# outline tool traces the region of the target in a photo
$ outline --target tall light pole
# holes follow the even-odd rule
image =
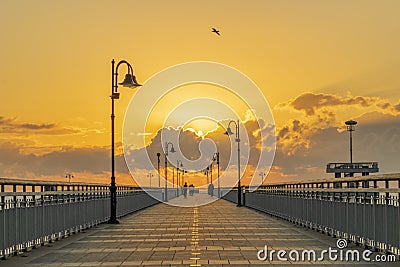
[[[352,150],[352,132],[355,131],[355,126],[357,123],[357,122],[353,120],[348,120],[350,121],[346,121],[345,123],[347,127],[347,131],[349,131],[350,135],[350,161],[351,165],[353,163]]]
[[[168,172],[167,167],[167,163],[168,149],[169,145],[171,145],[171,149],[170,151],[171,153],[175,153],[177,151],[175,151],[172,143],[170,142],[165,142],[164,152],[165,158],[165,198],[165,202],[168,202],[167,191],[168,190],[167,185],[167,176]]]
[[[157,153],[157,161],[158,167],[157,165],[158,173],[158,185],[159,189],[161,187],[160,182],[160,158],[161,154],[159,153]]]
[[[219,169],[220,169],[219,166],[220,163],[219,158],[219,152],[215,152],[217,153],[214,153],[213,160],[214,162],[216,159],[217,163],[217,168],[218,166],[217,173],[218,189],[218,197],[220,197],[220,184]]]
[[[234,123],[236,127],[236,136],[235,141],[236,141],[238,145],[237,149],[238,153],[238,201],[237,206],[242,206],[241,199],[241,188],[240,169],[240,141],[239,124],[239,120],[236,121],[232,120],[229,122],[226,132],[224,133],[229,136],[233,134],[234,134],[231,129],[230,126],[231,123]]]
[[[177,196],[179,196],[179,185],[180,187],[179,178],[180,176],[179,169],[183,167],[183,164],[181,160],[177,160],[176,171],[177,169]]]
[[[115,127],[114,100],[119,99],[118,84],[119,84],[125,87],[135,88],[142,85],[136,82],[136,78],[133,74],[133,69],[131,65],[127,61],[123,60],[119,61],[115,67],[114,58],[111,63],[112,67],[112,76],[111,101],[111,162],[111,180],[110,189],[111,211],[109,222],[107,223],[114,224],[120,223],[119,222],[116,217],[117,201],[116,193],[115,170],[115,143],[114,139],[115,133]],[[124,82],[118,83],[118,69],[121,64],[125,64],[128,68],[128,72],[125,76]]]

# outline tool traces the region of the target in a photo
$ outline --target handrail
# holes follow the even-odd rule
[[[288,182],[274,183],[262,185],[260,188],[275,186],[301,185],[321,184],[324,183],[343,183],[352,182],[375,181],[399,181],[400,179],[400,173],[396,173],[392,174],[382,174],[378,175],[358,176],[353,177],[335,178],[326,178],[322,179],[308,180],[296,182]]]
[[[57,181],[37,180],[16,179],[12,178],[0,178],[0,185],[33,185],[37,186],[44,185],[50,185],[69,186],[67,185],[75,186],[79,185],[88,186],[109,186],[109,184],[99,183],[76,182],[67,182]],[[118,186],[131,187],[136,187],[138,186],[130,185],[120,185]]]

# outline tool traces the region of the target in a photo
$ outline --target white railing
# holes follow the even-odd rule
[[[379,251],[400,255],[400,210],[399,206],[400,186],[400,174],[393,174],[389,175],[380,175],[346,178],[336,178],[295,183],[286,183],[265,185],[252,192],[246,189],[243,192],[243,205],[315,230],[339,238],[344,238],[359,245]],[[223,198],[233,202],[237,202],[237,188],[232,190],[222,190]]]
[[[0,179],[0,258],[4,258],[59,239],[81,231],[101,223],[107,222],[110,216],[110,198],[108,185],[81,183],[68,183],[6,179]],[[150,196],[138,187],[126,186],[117,186],[117,216],[120,217],[160,202]],[[161,199],[164,189],[154,188],[146,190],[153,190],[153,195],[159,194]],[[171,189],[168,197],[173,199],[175,190]]]

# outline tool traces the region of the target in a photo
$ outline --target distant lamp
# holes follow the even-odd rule
[[[225,135],[229,135],[227,136],[234,134],[231,129],[232,128],[228,127],[225,133]]]
[[[168,161],[167,159],[168,153],[168,149],[170,144],[171,146],[171,150],[170,148],[169,152],[174,153],[176,152],[174,148],[173,143],[169,142],[165,142],[164,153],[165,159],[165,163],[164,167],[165,171],[165,186],[164,201],[167,202],[168,202],[168,195],[167,197],[168,191],[167,184],[168,178],[167,180],[168,170],[167,165]]]
[[[237,142],[238,148],[237,146],[238,156],[237,162],[238,172],[238,191],[237,206],[242,206],[241,196],[242,192],[241,185],[240,166],[240,145],[239,120],[237,120],[237,122],[233,120],[231,120],[228,124],[227,130],[226,130],[225,134],[229,136],[234,134],[231,129],[230,127],[231,123],[235,124],[236,130],[235,135],[236,133],[236,136],[235,141]]]
[[[125,87],[136,88],[134,87],[142,86],[136,81],[136,77],[133,75],[129,73],[125,75],[125,78],[123,82],[119,83],[119,85],[121,85]]]

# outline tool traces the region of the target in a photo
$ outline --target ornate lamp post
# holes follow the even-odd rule
[[[112,76],[111,101],[111,162],[111,183],[110,188],[111,210],[110,218],[108,223],[113,224],[119,223],[116,217],[117,202],[116,191],[117,187],[115,181],[115,144],[114,140],[115,132],[115,126],[114,101],[119,98],[120,93],[118,91],[118,84],[126,87],[135,88],[141,86],[136,80],[136,78],[133,74],[133,69],[131,65],[127,61],[123,60],[119,61],[115,67],[115,62],[113,58],[112,62]],[[128,68],[128,72],[125,76],[124,82],[118,83],[118,69],[121,64],[125,64]]]
[[[168,202],[167,191],[168,190],[167,185],[167,176],[168,172],[167,168],[167,164],[168,148],[170,144],[171,146],[170,152],[173,153],[177,152],[175,151],[172,143],[170,142],[165,142],[164,152],[165,158],[165,198],[165,202]]]
[[[183,164],[181,160],[177,160],[176,171],[177,169],[177,196],[179,196],[179,192],[180,180],[180,175],[179,171],[181,167],[182,169],[183,165]]]
[[[241,188],[240,169],[240,143],[239,124],[239,120],[236,121],[232,120],[229,122],[226,132],[224,133],[229,136],[233,134],[234,134],[231,129],[230,126],[231,123],[234,123],[236,128],[236,136],[235,141],[237,142],[238,146],[237,150],[238,152],[238,202],[237,206],[242,206],[241,201]]]
[[[157,165],[158,173],[158,185],[159,189],[161,187],[160,182],[160,158],[161,154],[159,153],[157,153],[157,161],[158,167]]]
[[[218,166],[217,173],[218,189],[218,197],[222,197],[220,195],[220,186],[219,171],[220,168],[219,167],[220,162],[219,159],[219,152],[215,152],[217,153],[214,153],[213,157],[213,161],[216,161],[217,163],[217,168]]]

